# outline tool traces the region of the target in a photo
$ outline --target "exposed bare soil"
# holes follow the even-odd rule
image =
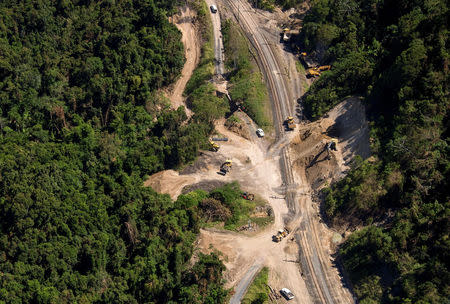
[[[180,31],[182,34],[182,42],[184,46],[186,61],[181,73],[181,76],[167,94],[167,96],[170,100],[172,107],[175,109],[181,106],[185,106],[186,114],[190,117],[192,115],[192,111],[186,107],[185,103],[185,99],[183,96],[184,89],[194,70],[199,63],[200,55],[200,40],[196,30],[196,27],[194,23],[196,13],[186,6],[181,8],[179,13],[173,16],[170,19]]]
[[[225,275],[228,287],[235,286],[253,265],[264,265],[270,267],[269,284],[276,290],[286,287],[292,290],[297,296],[291,303],[312,303],[316,300],[314,294],[309,294],[299,262],[299,243],[306,249],[303,253],[313,260],[320,256],[325,265],[325,275],[338,285],[342,284],[331,257],[340,238],[323,223],[301,216],[291,225],[298,228],[280,243],[272,242],[271,237],[278,229],[283,228],[283,218],[289,213],[284,196],[279,161],[279,152],[282,147],[289,145],[289,152],[295,180],[298,185],[298,203],[303,214],[318,214],[318,205],[311,200],[311,193],[340,178],[345,174],[353,157],[360,154],[364,159],[370,155],[369,134],[363,106],[357,98],[352,98],[343,102],[330,111],[326,117],[316,122],[297,126],[296,130],[272,145],[254,135],[255,127],[247,117],[243,117],[243,123],[226,128],[222,119],[216,123],[216,132],[229,138],[228,142],[220,142],[220,152],[203,151],[195,163],[184,168],[180,173],[169,170],[152,175],[144,184],[160,192],[169,194],[173,199],[189,190],[200,189],[210,190],[211,187],[236,180],[241,184],[242,189],[259,195],[269,202],[274,212],[274,223],[252,235],[248,235],[215,229],[201,230],[197,243],[198,249],[204,253],[215,249],[222,252],[224,262],[227,268]],[[285,61],[283,77],[290,80],[289,99],[293,106],[297,98],[303,94],[293,62],[293,55],[286,52],[279,46],[275,46],[280,58]],[[265,28],[275,38],[286,17],[288,23],[293,13],[277,11],[273,14],[257,11]],[[349,292],[337,287],[332,293],[336,303],[348,303],[352,302]],[[225,176],[217,175],[218,167],[227,159],[233,160],[233,167],[230,173]],[[333,151],[328,159],[324,146],[332,138],[338,138],[337,151]],[[320,252],[314,252],[307,244],[313,241],[319,243]],[[172,105],[176,106],[175,99],[171,99]],[[309,230],[315,231],[312,235]]]
[[[324,185],[329,185],[342,177],[349,168],[350,162],[356,155],[366,158],[370,156],[370,149],[368,124],[365,117],[365,111],[363,106],[358,98],[354,97],[343,101],[325,115],[325,117],[315,122],[299,126],[298,132],[291,142],[291,159],[298,174],[305,174],[306,178],[312,189],[317,190]],[[332,151],[329,155],[326,149],[326,145],[330,142],[332,138],[338,139],[337,151]]]
[[[157,191],[170,194],[174,199],[187,189],[207,189],[238,179],[243,189],[256,193],[268,201],[274,211],[275,219],[274,224],[258,231],[256,235],[251,236],[215,229],[201,230],[196,246],[203,252],[218,250],[223,254],[223,260],[227,268],[225,275],[228,287],[233,287],[253,264],[257,263],[268,266],[271,271],[269,281],[272,287],[277,288],[287,287],[300,297],[296,297],[295,303],[312,303],[299,265],[298,248],[294,231],[280,243],[272,242],[271,237],[277,230],[283,227],[283,218],[287,213],[287,207],[282,195],[277,192],[281,184],[281,180],[276,153],[266,153],[268,144],[257,138],[246,139],[227,129],[223,120],[216,123],[216,130],[230,139],[222,144],[219,152],[204,152],[195,163],[185,169],[182,174],[169,170],[157,173],[149,178],[144,185],[155,187]],[[304,180],[313,186],[337,179],[348,168],[343,155],[348,156],[348,161],[357,153],[367,158],[366,152],[370,152],[367,127],[362,106],[356,97],[343,102],[328,113],[328,117],[316,122],[298,126],[290,142],[291,156],[298,181]],[[336,234],[321,223],[317,228],[320,236],[322,245],[331,254],[337,239]],[[332,153],[331,160],[323,160],[321,153],[325,144],[331,138],[326,132],[337,128],[338,151]],[[217,174],[218,166],[226,159],[233,159],[233,170],[225,177]],[[304,208],[315,208],[318,214],[318,208],[304,200],[307,196],[300,198],[300,204],[304,204]],[[305,233],[300,230],[298,236],[307,238]]]

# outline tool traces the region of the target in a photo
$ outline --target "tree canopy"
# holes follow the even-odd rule
[[[174,168],[193,160],[211,129],[211,115],[221,115],[218,111],[210,113],[212,98],[196,104],[196,113],[187,124],[183,107],[173,111],[157,90],[171,83],[177,78],[184,63],[180,32],[168,20],[167,16],[173,13],[176,2],[156,0],[116,1],[53,0],[13,1],[0,1],[0,303],[219,303],[227,294],[222,287],[223,265],[216,254],[198,255],[195,263],[191,260],[194,240],[198,231],[198,210],[143,186],[143,177],[167,168]]]
[[[326,191],[325,212],[333,223],[349,222],[367,227],[349,237],[340,252],[354,284],[356,294],[362,303],[444,303],[449,297],[449,224],[450,198],[448,193],[450,176],[449,143],[449,93],[448,5],[447,1],[357,0],[320,0],[312,2],[311,10],[305,18],[303,29],[297,41],[303,49],[316,55],[323,63],[332,65],[331,71],[326,71],[311,87],[304,98],[305,110],[315,120],[344,98],[355,94],[361,96],[368,111],[371,127],[371,148],[374,155],[368,160],[357,160],[348,176]]]

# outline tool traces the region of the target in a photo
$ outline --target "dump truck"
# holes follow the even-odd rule
[[[277,234],[272,236],[272,239],[273,241],[278,243],[279,242],[285,237],[289,234],[289,230],[285,227],[284,229],[280,229],[277,233]]]
[[[244,191],[241,195],[241,197],[247,200],[253,201],[254,199],[254,194],[245,192]]]
[[[291,131],[295,129],[295,125],[294,118],[295,117],[289,116],[285,121],[286,130]]]
[[[218,173],[224,176],[231,170],[232,165],[232,161],[231,160],[227,160],[221,165],[220,170]]]
[[[210,150],[216,152],[219,150],[220,146],[216,143],[214,141],[210,140],[209,142],[210,146]]]

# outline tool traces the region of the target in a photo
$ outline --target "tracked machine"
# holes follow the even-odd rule
[[[231,160],[227,160],[221,165],[220,170],[218,173],[221,175],[225,176],[231,169],[232,165],[232,161]]]
[[[285,126],[287,131],[291,131],[295,129],[295,126],[294,117],[290,116],[285,120]]]

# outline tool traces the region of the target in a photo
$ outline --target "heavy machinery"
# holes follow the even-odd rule
[[[224,176],[231,170],[232,165],[232,161],[231,160],[227,160],[221,165],[220,170],[218,173]]]
[[[295,129],[295,125],[294,118],[295,117],[289,116],[285,121],[286,130],[291,131]]]
[[[315,66],[315,63],[312,57],[310,56],[305,52],[300,52],[299,57],[303,64],[307,69],[316,67]]]
[[[320,66],[316,69],[321,72],[322,71],[330,70],[331,69],[331,65],[323,65],[325,66]]]
[[[272,236],[272,240],[275,242],[281,242],[281,240],[289,234],[289,230],[285,227],[284,229],[280,229],[277,233],[277,234]]]
[[[220,146],[216,143],[214,141],[210,140],[209,142],[210,146],[210,150],[216,152],[219,150]]]
[[[254,199],[254,194],[249,193],[245,192],[244,191],[241,195],[241,197],[247,200],[253,201]]]
[[[337,140],[333,138],[332,140],[325,144],[325,148],[327,152],[327,156],[326,159],[331,159],[330,153],[330,149],[331,150],[337,151]]]
[[[332,69],[330,65],[325,65],[323,66],[315,67],[307,69],[306,71],[306,75],[308,78],[312,77],[316,77],[320,76],[321,72]]]
[[[306,70],[306,77],[310,78],[312,77],[316,77],[320,76],[320,72],[316,69],[318,68],[310,68]]]
[[[284,28],[283,31],[283,41],[285,42],[289,41],[289,40],[291,36],[290,29],[288,28]]]

